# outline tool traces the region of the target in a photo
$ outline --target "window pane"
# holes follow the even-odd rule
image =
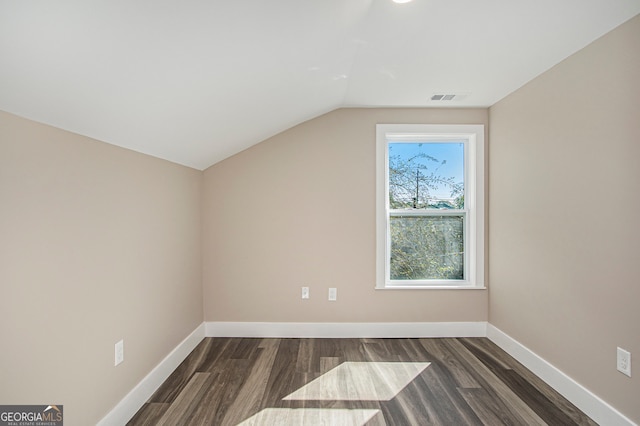
[[[390,216],[391,247],[390,260],[390,279],[395,280],[412,280],[451,279],[460,280],[464,279],[464,267],[463,216]]]
[[[464,209],[464,142],[458,142],[449,143],[443,142],[399,142],[388,144],[389,168],[389,201],[391,209],[424,209],[428,208],[447,209]]]

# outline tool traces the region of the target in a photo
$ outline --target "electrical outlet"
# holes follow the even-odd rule
[[[617,349],[617,370],[626,375],[631,377],[631,353],[619,347]]]
[[[302,299],[309,299],[310,297],[309,287],[302,287],[301,295]]]
[[[328,295],[328,300],[331,301],[336,301],[337,299],[337,289],[335,288],[329,288]]]
[[[124,358],[124,345],[123,340],[121,340],[115,344],[115,363],[114,365],[116,366],[123,362]]]

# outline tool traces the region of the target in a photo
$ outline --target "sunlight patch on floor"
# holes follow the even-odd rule
[[[237,426],[270,426],[277,425],[281,426],[322,425],[359,426],[363,426],[381,411],[374,409],[328,409],[306,408],[295,409],[283,408],[266,408]]]
[[[387,401],[392,399],[430,364],[429,362],[345,362],[336,367],[304,386],[285,397],[284,400],[320,400],[375,401]]]

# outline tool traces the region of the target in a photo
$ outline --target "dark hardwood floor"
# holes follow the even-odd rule
[[[289,339],[205,338],[130,421],[127,425],[341,425],[596,425],[586,415],[486,338],[408,339]]]

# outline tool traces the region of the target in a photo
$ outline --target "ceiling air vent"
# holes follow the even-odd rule
[[[459,101],[465,99],[468,95],[468,93],[436,93],[431,96],[431,100],[434,101]]]

